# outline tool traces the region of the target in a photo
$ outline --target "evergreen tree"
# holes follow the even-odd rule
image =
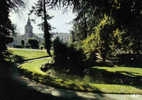
[[[41,25],[44,32],[45,46],[46,50],[50,57],[51,55],[50,51],[51,47],[51,34],[50,33],[51,27],[47,20],[51,19],[53,17],[50,17],[47,13],[48,4],[46,0],[38,0],[37,4],[35,5],[31,11],[32,12],[30,13],[35,12],[36,15],[42,18],[43,22],[39,25]]]

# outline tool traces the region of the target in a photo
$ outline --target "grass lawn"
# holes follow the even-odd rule
[[[67,75],[59,71],[54,71],[56,70],[51,69],[46,72],[44,72],[39,68],[41,68],[43,64],[45,64],[50,61],[54,61],[49,57],[47,58],[34,60],[21,64],[18,68],[23,74],[30,78],[42,83],[60,88],[83,91],[99,92],[108,93],[123,93],[130,94],[128,93],[138,94],[142,94],[141,78],[142,76],[142,68],[136,68],[119,66],[115,67],[97,67],[95,66],[90,69],[91,70],[91,74],[86,75],[83,77],[81,77],[73,75]],[[24,58],[25,60],[35,58],[46,56],[48,56],[45,50],[41,50],[25,49],[19,49],[9,48],[9,50],[12,54],[20,56]]]
[[[115,67],[92,67],[98,69],[102,70],[100,69],[107,71],[107,72],[111,72],[115,73],[116,72],[120,72],[122,74],[130,76],[142,76],[142,68],[126,67],[120,66],[122,67],[117,66]]]
[[[41,65],[46,63],[50,60],[52,59],[50,58],[46,58],[48,59],[36,60],[31,62],[25,63],[19,66],[19,68],[23,70],[28,72],[32,72],[32,74],[30,73],[31,76],[30,77],[32,76],[32,80],[33,79],[40,81],[40,82],[45,84],[50,85],[61,88],[69,89],[73,90],[86,91],[96,92],[109,93],[132,94],[142,94],[142,88],[141,84],[136,86],[125,84],[117,84],[101,83],[101,84],[94,82],[90,81],[91,79],[85,77],[83,78],[77,77],[79,76],[69,75],[63,75],[65,74],[59,75],[58,71],[57,73],[56,71],[55,75],[49,75],[48,72],[42,72],[40,69]],[[138,68],[120,67],[92,67],[92,70],[105,70],[107,72],[113,72],[111,73],[121,72],[121,74],[125,74],[124,75],[129,73],[130,74],[130,72],[132,76],[137,76],[135,75],[142,76],[142,68]],[[111,82],[112,79],[108,76],[104,77],[107,78],[109,81],[109,77]],[[39,76],[37,77],[35,79],[35,76]],[[100,78],[100,80],[101,82],[102,78]],[[99,73],[98,71],[97,75]],[[97,79],[95,80],[97,80],[100,81]],[[49,71],[51,71],[50,69]],[[126,73],[127,71],[128,73]],[[118,79],[117,81],[119,81]],[[95,76],[95,73],[94,74]],[[114,77],[115,79],[115,76]]]
[[[46,73],[40,70],[40,67],[44,64],[46,64],[49,60],[53,60],[49,57],[47,58],[45,58],[41,60],[36,60],[32,61],[22,64],[19,66],[18,67],[22,69],[24,69],[33,73],[37,74],[46,75]]]
[[[36,58],[43,57],[44,56],[48,56],[47,52],[45,50],[41,50],[27,49],[20,49],[12,48],[8,48],[9,51],[13,54],[21,57],[25,60]]]

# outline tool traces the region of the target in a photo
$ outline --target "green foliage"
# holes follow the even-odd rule
[[[76,49],[72,46],[68,46],[65,44],[59,41],[58,37],[54,42],[54,54],[55,64],[58,66],[56,67],[60,66],[64,69],[67,69],[65,70],[69,69],[69,70],[74,72],[72,73],[78,73],[78,71],[82,71],[81,72],[84,70],[85,66],[85,65],[83,66],[85,57],[82,51],[83,50],[78,50]]]
[[[25,41],[23,40],[21,40],[21,45],[24,49],[25,45]]]
[[[13,38],[12,40],[12,37],[9,37],[10,33],[14,33],[14,24],[13,26],[9,18],[9,13],[12,7],[13,8],[19,6],[17,5],[21,5],[24,3],[20,0],[17,1],[13,0],[1,0],[0,3],[0,58],[4,57],[3,56],[3,51],[4,53],[7,49],[6,45],[11,42],[12,42]]]
[[[74,27],[73,31],[75,40],[79,41],[85,39],[81,37],[84,37],[84,34],[87,34],[88,36],[92,33],[93,29],[94,26],[98,26],[99,21],[103,19],[102,18],[104,15],[105,14],[115,21],[115,25],[116,27],[114,29],[113,27],[109,25],[110,28],[106,27],[111,31],[111,27],[113,28],[113,32],[117,28],[121,31],[120,33],[124,32],[126,33],[122,35],[124,36],[120,39],[123,44],[116,46],[118,46],[124,49],[122,50],[128,51],[131,53],[140,54],[142,50],[141,42],[142,38],[141,32],[142,26],[142,19],[141,21],[142,13],[141,15],[142,7],[142,1],[140,0],[106,0],[108,1],[102,0],[80,0],[76,1],[72,0],[49,0],[54,2],[51,2],[56,4],[54,5],[61,5],[63,4],[65,6],[72,5],[73,5],[73,10],[76,14],[77,16],[74,21]],[[114,42],[117,42],[118,38],[116,41],[114,38]],[[114,45],[114,43],[111,44]]]
[[[122,39],[123,45],[120,46],[126,51],[128,51],[131,49],[133,52],[138,54],[141,53],[142,49],[141,43],[142,35],[141,37],[142,21],[141,19],[142,15],[141,13],[142,9],[142,1],[140,0],[76,0],[48,0],[48,4],[53,7],[57,6],[69,7],[69,5],[72,5],[73,9],[77,16],[75,19],[74,27],[73,32],[75,34],[74,37],[76,38],[75,40],[79,41],[84,39],[92,33],[93,33],[93,27],[98,25],[99,22],[105,14],[111,18],[115,21],[115,28],[112,27],[114,31],[117,28],[122,31],[125,31],[125,34]],[[107,27],[111,32],[111,26]]]
[[[121,34],[124,32],[122,32],[117,28],[116,28],[114,20],[110,17],[106,15],[104,15],[104,17],[97,26],[94,27],[94,32],[84,40],[83,39],[82,45],[82,49],[83,47],[84,52],[87,56],[87,58],[91,57],[91,56],[96,54],[94,53],[99,53],[102,57],[105,62],[106,57],[112,54],[112,52],[114,52],[117,47],[118,49],[118,45],[121,44],[122,40],[121,42]]]
[[[10,42],[7,41],[9,41],[9,37],[8,39],[9,34],[12,30],[12,25],[10,19],[8,18],[9,14],[9,9],[8,5],[7,0],[4,0],[0,1],[1,6],[0,7],[0,20],[1,18],[0,23],[0,56],[2,52],[6,50],[6,44]]]
[[[49,55],[50,57],[51,55],[51,51],[50,53],[51,45],[51,33],[50,35],[51,26],[48,22],[48,20],[52,18],[52,17],[48,15],[47,10],[48,7],[47,2],[46,0],[39,0],[36,2],[38,3],[34,5],[32,10],[31,11],[32,14],[33,12],[39,17],[41,17],[42,21],[43,19],[42,23],[39,24],[40,27],[41,25],[43,32],[44,30],[44,37],[45,43],[44,41],[45,45],[45,48],[47,52]]]
[[[39,47],[39,43],[38,40],[34,39],[29,39],[28,42],[29,43],[31,48],[36,49],[40,48]]]
[[[40,49],[43,50],[44,49],[44,45],[40,45]]]

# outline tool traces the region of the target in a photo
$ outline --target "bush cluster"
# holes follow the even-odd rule
[[[69,69],[69,70],[74,72],[83,71],[85,67],[85,63],[84,65],[85,59],[85,55],[84,55],[82,50],[80,49],[78,50],[71,45],[72,46],[68,46],[64,43],[63,43],[57,38],[56,40],[55,38],[54,45],[54,57],[55,63],[57,66],[61,66],[59,67],[65,69]]]
[[[29,39],[28,42],[31,48],[34,49],[38,49],[39,48],[39,44],[38,40],[34,39]]]

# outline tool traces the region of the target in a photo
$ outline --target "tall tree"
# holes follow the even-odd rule
[[[31,13],[34,12],[35,12],[36,15],[42,18],[43,22],[39,25],[41,25],[44,32],[45,46],[46,50],[50,57],[51,55],[50,51],[51,47],[51,33],[50,35],[51,26],[48,22],[47,20],[51,19],[53,17],[50,17],[47,13],[48,4],[47,0],[38,0],[37,4],[34,6],[33,5],[33,10],[32,8]]]
[[[114,19],[115,23],[115,26],[119,28],[121,30],[125,30],[125,32],[126,32],[124,36],[123,41],[124,42],[126,38],[128,38],[127,41],[128,45],[127,43],[125,46],[129,46],[129,50],[130,48],[134,51],[140,51],[137,49],[142,49],[141,45],[140,47],[142,37],[141,34],[142,28],[141,21],[142,13],[141,15],[142,7],[142,1],[140,0],[48,0],[48,4],[52,7],[57,6],[63,6],[65,7],[72,6],[74,11],[78,13],[78,17],[77,15],[78,21],[84,22],[86,20],[82,21],[80,20],[84,18],[84,14],[85,16],[89,11],[91,14],[89,16],[91,15],[99,17],[103,16],[105,14],[110,17]],[[87,29],[83,30],[86,31],[88,32],[88,30],[89,29]],[[99,18],[95,20],[102,19],[100,18]],[[88,22],[87,23],[87,28],[88,28]],[[86,35],[86,32],[83,32],[83,34],[85,33]],[[122,45],[123,49],[124,48],[123,46],[125,45]],[[91,33],[93,32],[89,32],[90,34]],[[92,31],[93,28],[91,28]],[[90,26],[92,27],[94,26]]]
[[[16,7],[24,5],[22,4],[24,3],[20,0],[1,0],[0,3],[1,7],[0,5],[0,20],[1,18],[0,23],[0,53],[1,53],[6,50],[6,44],[12,41],[12,39],[8,37],[10,34],[11,33],[13,33],[14,28],[9,18],[9,14],[10,10]]]
[[[43,9],[44,23],[44,32],[45,42],[45,46],[47,51],[50,57],[51,55],[50,51],[51,45],[51,36],[49,32],[50,28],[50,27],[47,21],[47,14],[46,16],[47,13],[46,8],[46,4],[45,0],[43,0]]]

